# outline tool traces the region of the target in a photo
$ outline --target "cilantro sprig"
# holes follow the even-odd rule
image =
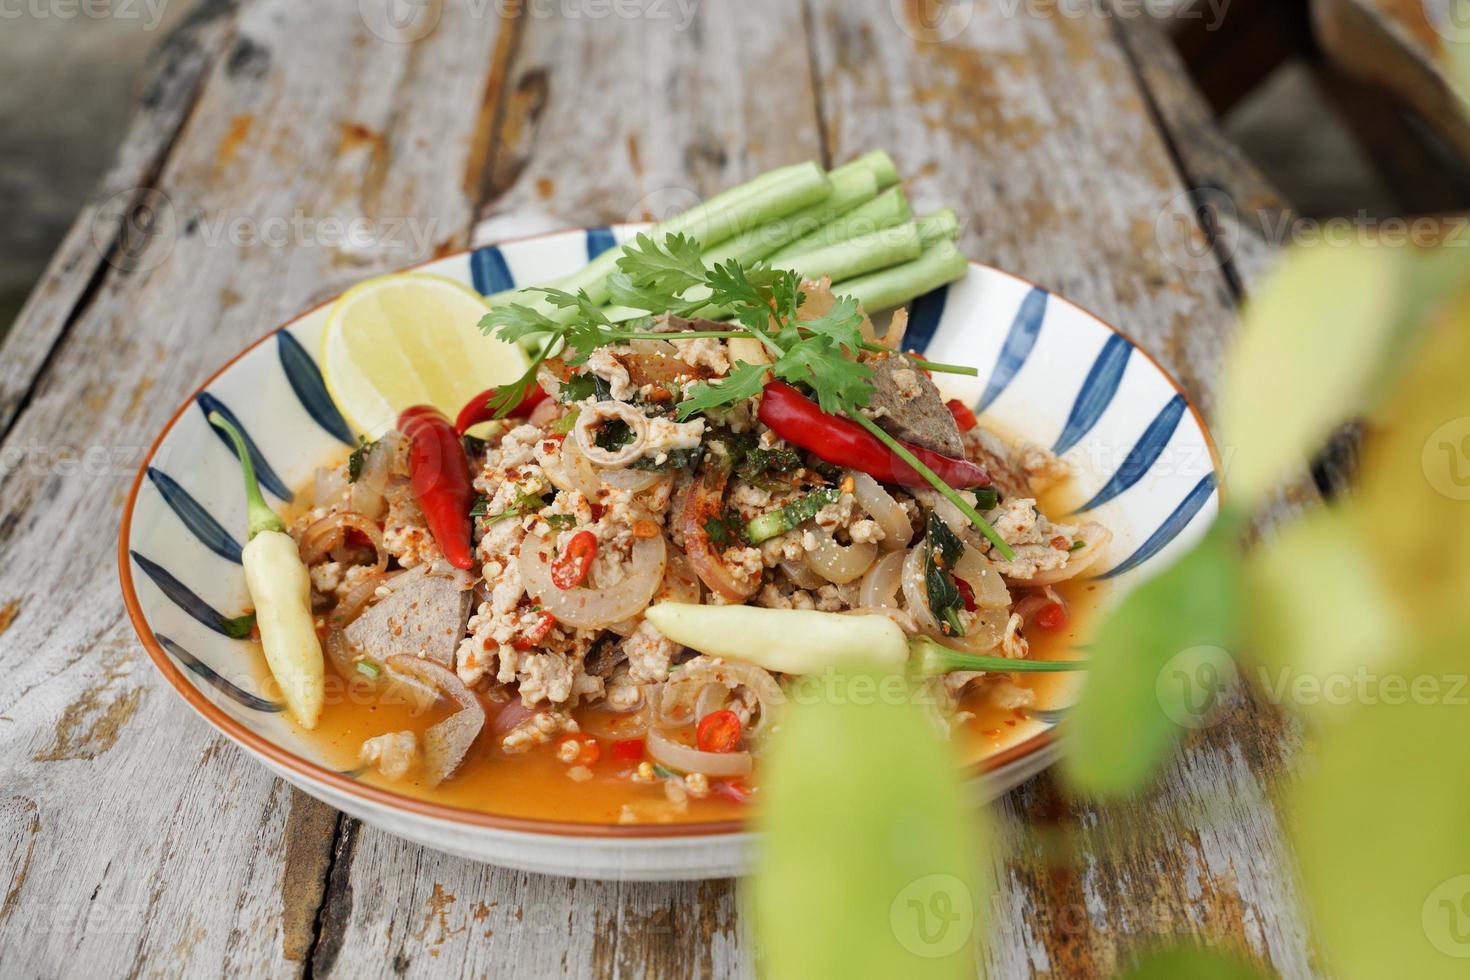
[[[965,498],[862,413],[874,394],[873,369],[856,358],[862,350],[888,350],[863,338],[863,313],[853,297],[840,297],[826,313],[803,320],[799,311],[805,300],[799,274],[759,263],[747,268],[734,259],[706,267],[697,241],[679,234],[668,235],[661,245],[644,233],[624,247],[608,282],[612,301],[654,314],[689,315],[715,307],[744,329],[680,332],[679,338],[756,339],[770,352],[772,364],[737,363],[724,379],[691,385],[675,413],[681,421],[759,395],[769,376],[810,389],[824,412],[851,417],[901,457],[973,522],[1008,560],[1014,553]],[[518,382],[501,387],[491,404],[499,418],[519,404],[535,382],[540,366],[554,355],[573,367],[584,363],[598,348],[639,339],[669,339],[670,333],[651,330],[648,318],[616,324],[586,295],[544,286],[538,290],[554,310],[551,316],[518,304],[493,309],[480,323],[481,329],[511,343],[537,344],[530,367]],[[921,367],[974,374],[973,369],[919,361]]]

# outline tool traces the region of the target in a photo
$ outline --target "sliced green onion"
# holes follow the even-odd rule
[[[356,671],[371,679],[377,680],[381,675],[382,671],[378,664],[372,661],[366,660],[358,660],[355,665]]]
[[[968,654],[946,647],[931,639],[920,637],[910,641],[911,663],[913,670],[921,676],[930,677],[960,671],[974,671],[1020,673],[1073,672],[1090,669],[1086,661],[1057,661],[1014,659],[1003,657]]]
[[[745,537],[753,546],[792,530],[801,524],[813,518],[821,509],[834,503],[841,498],[841,491],[835,488],[824,488],[813,492],[776,510],[761,515],[746,523]]]

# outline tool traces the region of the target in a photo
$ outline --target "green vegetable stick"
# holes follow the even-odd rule
[[[925,249],[943,240],[953,240],[958,237],[959,223],[955,212],[949,208],[945,208],[922,217],[916,222],[921,242]]]
[[[773,263],[878,230],[903,223],[913,217],[909,202],[900,188],[895,187],[887,190],[868,203],[853,210],[814,232],[779,250],[770,257]]]
[[[707,246],[718,244],[736,235],[825,199],[831,194],[831,184],[823,170],[813,162],[784,169],[783,177],[753,191],[747,190],[732,199],[722,195],[657,225],[648,232],[656,241],[662,241],[667,235],[681,233]],[[606,279],[614,270],[622,249],[609,249],[578,272],[555,285],[571,293],[584,289],[594,303],[604,303],[608,297]],[[575,315],[574,311],[552,307],[540,294],[522,288],[508,295],[503,292],[489,299],[492,306],[515,302],[535,309],[557,322],[564,322]]]
[[[968,261],[950,241],[945,240],[927,249],[917,258],[907,263],[835,284],[833,290],[835,294],[854,296],[868,313],[896,307],[949,283],[962,279],[968,271]]]
[[[844,174],[860,171],[869,173],[873,175],[880,189],[886,188],[899,182],[899,175],[894,162],[886,151],[876,150],[834,169],[830,175],[834,180]]]
[[[880,187],[872,174],[862,169],[831,176],[832,194],[827,198],[788,216],[745,232],[704,252],[702,258],[708,268],[733,259],[745,266],[765,258],[779,249],[827,224],[841,215],[874,199]]]
[[[923,250],[919,229],[912,221],[880,230],[842,242],[776,262],[777,267],[788,268],[812,281],[828,275],[835,281],[847,280],[911,261],[919,257]]]

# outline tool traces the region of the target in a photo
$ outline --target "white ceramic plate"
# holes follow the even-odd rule
[[[356,441],[327,396],[315,361],[330,303],[285,325],[237,355],[180,408],[156,440],[127,500],[120,537],[120,578],[130,616],[155,665],[191,706],[220,731],[300,789],[371,824],[434,848],[507,867],[587,878],[655,880],[739,875],[747,868],[754,836],[740,824],[628,826],[550,822],[475,812],[429,803],[371,786],[326,764],[268,696],[256,653],[223,633],[220,621],[249,605],[238,554],[246,521],[237,460],[205,415],[216,408],[236,420],[256,448],[256,465],[268,494],[284,501],[324,463],[338,458]],[[1053,448],[1072,463],[1077,474],[1070,503],[1116,533],[1096,577],[1110,600],[1170,562],[1202,534],[1219,507],[1216,455],[1201,421],[1175,381],[1127,338],[1081,308],[1011,275],[974,263],[966,279],[915,301],[907,345],[937,360],[976,366],[979,378],[943,377],[947,394],[971,402],[984,423],[1006,435]],[[630,226],[560,232],[445,257],[419,269],[471,284],[485,294],[564,276],[641,228]],[[1012,731],[1011,740],[976,769],[974,792],[983,800],[1012,787],[1054,762],[1059,746],[1052,729],[1065,705],[1052,703]]]

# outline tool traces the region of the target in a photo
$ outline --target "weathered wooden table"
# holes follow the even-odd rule
[[[967,252],[1066,294],[1131,332],[1181,378],[1207,410],[1237,301],[1268,257],[1254,230],[1281,206],[1215,131],[1151,26],[1084,3],[712,0],[447,0],[424,3],[213,0],[160,48],[126,144],[4,345],[0,370],[0,976],[238,974],[751,975],[756,963],[732,881],[653,886],[576,882],[501,871],[430,852],[349,820],[281,783],[197,719],[156,677],[121,609],[114,562],[117,517],[134,466],[175,405],[245,342],[356,280],[492,236],[655,215],[781,163],[891,149],[920,208],[952,203],[964,217]],[[1239,948],[1288,977],[1314,974],[1270,791],[1295,742],[1275,713],[1243,696],[1224,723],[1198,736],[1152,797],[1122,812],[1069,802],[1045,775],[1000,802],[1004,850],[992,869],[1000,894],[979,966],[990,977],[1100,976],[1155,937],[1181,936]]]

